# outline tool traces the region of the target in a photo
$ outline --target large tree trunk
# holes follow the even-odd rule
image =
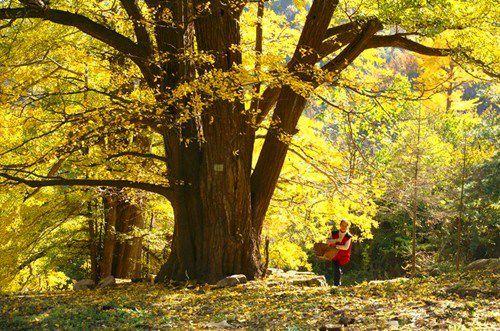
[[[248,147],[247,139],[233,139],[246,129],[244,120],[238,121],[221,121],[208,125],[203,129],[206,142],[202,143],[192,139],[190,144],[179,143],[180,137],[170,136],[166,137],[166,145],[172,159],[177,161],[169,164],[170,172],[187,183],[175,189],[172,204],[174,210],[175,224],[171,252],[168,261],[161,269],[157,277],[157,281],[194,279],[204,282],[214,282],[230,274],[242,273],[253,279],[260,274],[259,232],[253,227],[251,211],[250,177],[251,171],[249,160],[234,151],[241,151],[243,155]],[[227,103],[218,103],[213,110],[222,119],[235,109],[231,110],[234,105]],[[182,136],[192,136],[198,126],[194,122],[182,132]]]
[[[169,172],[172,177],[181,179],[185,184],[175,189],[172,203],[175,216],[175,224],[171,254],[167,262],[161,269],[156,281],[194,279],[199,281],[214,282],[230,274],[242,273],[253,279],[261,274],[259,248],[260,232],[253,227],[251,207],[251,158],[254,135],[249,119],[244,113],[244,106],[240,100],[233,102],[219,100],[210,105],[202,118],[193,118],[178,135],[170,133],[165,135],[166,154],[169,158]],[[232,9],[216,1],[211,4],[211,14],[198,18],[195,22],[195,31],[199,50],[214,55],[214,67],[223,71],[229,71],[234,64],[241,64],[241,54],[231,46],[240,45],[240,34],[238,22]],[[194,138],[187,145],[185,138]]]
[[[202,282],[214,282],[228,275],[235,274],[244,274],[252,278],[260,274],[260,256],[258,246],[259,234],[253,230],[249,205],[250,201],[248,193],[245,199],[241,199],[242,195],[232,192],[224,195],[224,190],[230,189],[230,185],[219,183],[212,184],[213,192],[206,192],[198,187],[189,188],[179,192],[176,201],[173,205],[176,219],[171,253],[167,262],[161,269],[157,277],[157,281],[195,279]],[[239,185],[232,182],[241,189],[249,190],[248,184]],[[218,195],[218,202],[213,201],[214,195]],[[197,185],[202,186],[206,184],[203,180]],[[221,180],[211,178],[216,182]]]

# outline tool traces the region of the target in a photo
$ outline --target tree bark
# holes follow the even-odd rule
[[[99,279],[100,274],[99,255],[99,247],[98,228],[98,224],[97,220],[93,217],[89,217],[87,222],[88,222],[89,246],[90,255],[91,271],[92,278],[96,283]],[[91,203],[89,201],[88,206],[89,214],[92,215]]]
[[[105,194],[103,198],[105,211],[104,215],[105,229],[102,258],[100,269],[102,278],[106,277],[111,275],[118,278],[132,278],[140,276],[141,264],[142,238],[138,237],[129,238],[132,234],[134,228],[142,229],[144,225],[144,221],[141,206],[131,201],[124,193],[117,191],[112,191]]]
[[[239,101],[231,102],[219,99],[207,107],[206,116],[200,119],[192,119],[177,137],[170,135],[166,137],[167,153],[171,160],[169,167],[171,175],[175,178],[181,178],[186,184],[174,190],[173,206],[175,219],[175,225],[171,253],[167,262],[161,269],[156,281],[194,279],[199,281],[214,282],[230,274],[243,273],[251,279],[260,275],[259,233],[252,227],[250,183],[253,130],[243,110],[244,105]],[[199,50],[213,55],[215,68],[225,71],[231,70],[234,65],[241,64],[241,53],[233,47],[240,44],[239,24],[231,7],[216,1],[210,5],[210,14],[195,20],[195,28]],[[204,139],[186,144],[180,141],[184,137],[200,136]]]
[[[421,131],[421,118],[420,109],[419,107],[417,117],[417,131],[415,151],[415,159],[413,175],[412,182],[413,186],[412,209],[411,216],[412,214],[412,267],[412,277],[416,277],[416,231],[418,216],[418,205],[419,181],[418,183],[419,175],[419,168],[421,155],[420,151]]]

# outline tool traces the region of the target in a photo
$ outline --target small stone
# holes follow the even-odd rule
[[[327,324],[322,326],[318,329],[321,331],[341,331],[345,329],[342,327],[343,326],[331,324]]]
[[[115,278],[112,276],[108,276],[100,280],[98,286],[99,288],[103,288],[112,286],[116,284]]]
[[[278,281],[269,281],[265,284],[269,287],[274,287],[282,285],[282,283]]]
[[[89,279],[83,279],[73,284],[73,288],[75,291],[80,290],[84,290],[91,289],[95,288],[95,283],[93,280]]]
[[[312,287],[319,287],[328,286],[326,279],[324,276],[318,276],[313,278],[308,281],[308,285]]]
[[[104,305],[100,308],[103,310],[112,310],[116,309],[116,306],[112,305],[107,304],[109,305]]]
[[[131,279],[119,278],[115,278],[115,283],[118,284],[122,284],[131,283],[132,281]]]
[[[268,268],[266,274],[269,275],[279,275],[284,274],[284,271],[282,269],[276,268]]]
[[[385,280],[373,280],[368,283],[370,284],[389,284],[400,283],[405,282],[409,280],[409,278],[401,277],[399,277],[397,278]]]
[[[391,329],[398,329],[399,327],[399,322],[396,320],[392,320],[388,321],[388,328]]]
[[[212,329],[220,329],[233,328],[233,325],[232,325],[225,320],[220,322],[215,322],[207,323],[206,326],[207,328]]]
[[[297,277],[310,276],[314,276],[317,275],[313,272],[306,271],[288,270],[284,275],[284,276],[289,277]]]
[[[345,326],[349,326],[347,325],[351,324],[355,323],[355,318],[351,316],[348,316],[344,314],[343,313],[339,319],[339,323]]]
[[[245,275],[241,274],[236,274],[238,275],[234,275],[230,277],[236,277],[234,278],[238,279],[239,283],[242,284],[247,283],[247,277]]]
[[[228,287],[232,287],[237,285],[246,283],[247,279],[245,275],[239,274],[237,275],[232,275],[220,280],[216,285],[216,287],[221,288]]]
[[[293,279],[289,282],[293,285],[297,286],[318,287],[326,286],[328,285],[324,276],[315,276],[317,277],[309,278],[303,278]]]

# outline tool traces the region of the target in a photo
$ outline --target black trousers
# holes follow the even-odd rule
[[[342,269],[338,262],[336,261],[332,261],[333,277],[334,284],[335,286],[339,286],[341,285],[341,281]]]

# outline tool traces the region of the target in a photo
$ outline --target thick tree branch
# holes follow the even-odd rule
[[[366,21],[355,21],[344,24],[331,28],[329,28],[325,34],[325,37],[321,45],[318,50],[318,53],[321,59],[335,52],[350,43],[352,43],[362,30],[367,23]]]
[[[354,41],[359,35],[363,28],[363,22],[358,21],[354,21],[334,27],[328,29],[325,34],[324,40],[317,51],[320,60],[321,59],[335,52]],[[404,49],[426,55],[435,56],[443,56],[450,55],[452,50],[448,49],[434,48],[422,45],[409,39],[405,38],[405,34],[396,34],[398,35],[380,36],[376,35],[371,37],[371,39],[367,41],[366,48],[388,47],[395,47]],[[281,88],[279,87],[267,87],[262,96],[259,105],[259,113],[257,117],[256,123],[260,124],[264,119],[277,101]],[[291,68],[290,61],[288,67]]]
[[[298,64],[313,65],[324,56],[321,51],[324,38],[327,30],[324,25],[330,23],[331,17],[328,10],[332,9],[332,15],[339,1],[335,0],[328,4],[320,3],[320,1],[314,2],[308,14],[305,25],[295,51],[293,58],[287,63],[287,69],[293,72]],[[281,91],[281,87],[267,87],[263,94],[259,103],[258,110],[255,121],[257,126],[262,122],[277,101]],[[330,8],[325,12],[321,12],[324,8]],[[323,21],[324,17],[328,19]],[[314,22],[313,25],[309,23]],[[322,8],[318,11],[318,8]]]
[[[52,177],[57,173],[64,162],[65,160],[65,158],[61,158],[57,160],[57,161],[50,169],[48,173],[47,177]],[[34,191],[27,195],[24,199],[24,201],[25,201],[37,193],[40,189],[40,187],[36,187]]]
[[[149,54],[147,47],[135,43],[130,39],[115,31],[82,15],[61,10],[44,8],[30,7],[22,8],[0,8],[0,20],[10,19],[11,20],[26,18],[38,18],[62,25],[75,27],[85,33],[104,43],[129,57],[140,69],[149,86],[155,88],[155,76],[154,72],[155,68],[149,64],[147,58]]]
[[[358,21],[354,21],[331,28],[326,31],[322,42],[317,48],[315,52],[317,54],[314,62],[320,60],[345,46],[346,45],[353,42],[360,34],[364,26],[375,21],[362,22]],[[267,87],[262,96],[259,105],[259,112],[256,118],[256,125],[261,124],[278,99],[281,89],[280,87]],[[288,69],[293,71],[293,66],[297,64],[295,60],[291,60],[287,65]]]
[[[52,178],[54,179],[49,178],[41,180],[32,180],[4,173],[0,173],[0,176],[15,184],[23,184],[35,188],[57,186],[75,186],[100,187],[129,188],[138,189],[162,195],[168,199],[171,199],[171,192],[170,188],[160,185],[142,182],[139,182],[127,180],[109,180],[87,179],[78,179]]]
[[[121,0],[121,4],[129,16],[133,23],[134,29],[138,44],[144,47],[148,55],[152,54],[153,49],[150,36],[144,24],[144,18],[141,12],[136,0]]]
[[[343,49],[341,53],[329,62],[322,67],[324,71],[325,70],[333,72],[338,73],[347,67],[351,63],[366,49],[367,45],[373,37],[374,34],[379,31],[383,28],[382,24],[377,20],[369,20],[360,33],[357,36],[353,42]]]
[[[374,36],[367,46],[367,48],[390,47],[395,47],[411,51],[420,54],[430,56],[447,56],[456,55],[464,58],[466,62],[471,63],[480,68],[488,76],[499,79],[500,75],[493,70],[490,66],[477,59],[475,59],[466,52],[460,49],[442,48],[437,48],[426,46],[406,38],[404,34],[393,34],[395,35],[379,36]]]
[[[0,20],[7,20],[26,18],[38,18],[50,21],[58,24],[75,27],[81,31],[101,41],[122,53],[132,58],[146,58],[146,50],[142,47],[140,47],[128,38],[113,30],[90,19],[82,15],[55,9],[47,9],[28,7],[24,8],[0,8]]]
[[[167,158],[163,156],[158,155],[151,153],[145,153],[130,151],[124,151],[126,152],[122,152],[108,156],[107,159],[110,160],[114,158],[118,158],[124,156],[131,156],[145,158],[153,159],[165,162],[167,161]]]
[[[293,135],[299,118],[306,105],[306,98],[298,94],[289,86],[284,86],[278,94],[276,108],[273,114],[272,123],[279,123],[269,129],[256,165],[251,177],[252,207],[253,219],[255,228],[261,228],[267,210],[282,168],[288,148],[288,144],[280,138],[282,135],[289,136]],[[310,9],[293,57],[289,64],[293,70],[296,65],[314,65],[318,60],[319,56],[317,51],[323,41],[324,36],[339,1],[325,0],[315,0]]]
[[[307,97],[299,94],[288,86],[284,86],[279,95],[272,122],[278,124],[269,128],[258,160],[251,178],[252,198],[252,209],[254,221],[257,227],[261,226],[279,177],[289,146],[288,140],[296,133],[296,126],[307,102]],[[382,25],[378,20],[374,19],[368,21],[350,44],[343,49],[335,58],[323,66],[323,70],[338,74],[357,58],[363,51],[374,34],[382,29]],[[310,64],[309,60],[313,58],[315,54],[297,58],[299,64],[303,63]],[[317,86],[320,82],[312,81],[313,85]],[[316,46],[321,45],[321,41]]]
[[[255,71],[259,71],[261,68],[260,57],[262,53],[263,47],[263,32],[262,23],[264,12],[264,0],[259,0],[258,5],[256,27],[256,33],[255,54],[256,58],[255,65]],[[254,91],[255,95],[252,99],[250,109],[254,111],[258,110],[260,101],[258,95],[260,92],[261,86],[260,82],[254,86]]]
[[[325,31],[324,39],[325,41],[331,37],[336,35],[343,34],[349,32],[354,32],[356,29],[359,32],[361,25],[362,27],[362,22],[360,21],[350,21],[352,22],[345,23],[334,27],[328,28],[326,32]]]
[[[272,87],[268,86],[264,91],[259,102],[258,108],[258,112],[256,115],[255,123],[257,125],[261,124],[270,111],[277,101],[281,90],[281,86],[274,86]]]
[[[368,44],[366,48],[393,47],[405,49],[414,52],[425,55],[434,56],[447,56],[452,53],[452,49],[442,48],[436,48],[425,46],[409,39],[400,34],[393,34],[395,35],[379,36],[377,35],[372,37]]]

